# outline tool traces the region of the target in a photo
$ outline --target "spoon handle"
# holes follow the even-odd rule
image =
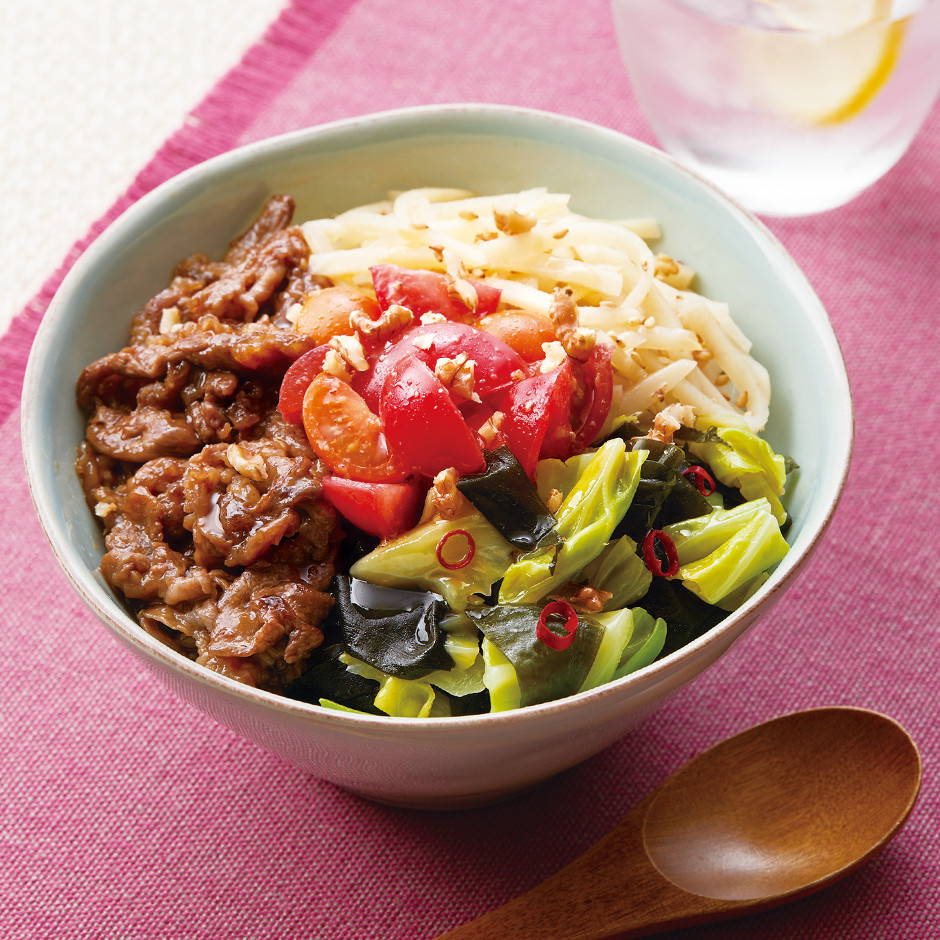
[[[526,893],[474,920],[441,935],[437,940],[550,940],[608,940],[646,936],[666,930],[717,920],[740,908],[740,903],[709,899],[682,890],[663,877],[649,861],[643,845],[642,824],[647,805],[645,800],[601,840],[565,867]]]

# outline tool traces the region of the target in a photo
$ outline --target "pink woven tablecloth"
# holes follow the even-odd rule
[[[940,642],[937,635],[940,511],[935,469],[940,373],[940,108],[933,114],[901,163],[874,188],[845,208],[812,218],[770,223],[828,306],[847,360],[857,404],[857,450],[844,500],[814,562],[787,597],[702,679],[671,701],[641,730],[574,770],[498,807],[461,813],[423,815],[370,804],[296,771],[175,700],[111,640],[69,588],[42,536],[28,497],[18,443],[20,383],[31,337],[63,272],[104,223],[161,180],[215,153],[267,135],[337,118],[414,103],[484,101],[554,109],[652,140],[620,65],[606,0],[485,0],[428,4],[398,0],[297,0],[143,170],[126,196],[71,254],[9,330],[0,348],[0,417],[3,421],[0,626],[6,664],[0,690],[0,936],[14,938],[293,938],[428,938],[526,889],[583,850],[678,764],[727,735],[776,714],[820,704],[852,704],[881,710],[906,724],[923,752],[925,789],[906,827],[881,856],[845,881],[809,899],[731,924],[690,930],[674,936],[918,940],[940,936],[940,848],[937,840]]]

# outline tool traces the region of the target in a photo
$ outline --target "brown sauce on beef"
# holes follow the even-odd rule
[[[299,229],[292,226],[293,202],[288,196],[272,196],[253,225],[230,245],[221,262],[196,254],[177,264],[169,284],[134,316],[127,346],[86,366],[76,384],[77,401],[87,416],[85,438],[75,465],[88,503],[103,524],[106,550],[101,565],[102,576],[127,602],[144,629],[202,665],[252,685],[278,691],[301,674],[308,656],[324,642],[319,626],[334,602],[327,590],[333,574],[338,535],[334,511],[319,498],[323,471],[302,430],[284,421],[277,410],[278,388],[285,369],[313,343],[292,330],[284,314],[309,291],[325,285],[307,272],[308,247]]]

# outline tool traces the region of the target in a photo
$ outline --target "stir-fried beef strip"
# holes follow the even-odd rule
[[[284,421],[276,409],[279,381],[289,364],[312,346],[311,340],[291,330],[286,312],[329,281],[307,274],[308,248],[298,228],[291,226],[293,200],[275,195],[247,231],[232,242],[221,262],[196,254],[176,265],[170,285],[150,300],[133,319],[129,345],[90,364],[76,382],[77,401],[89,417],[75,465],[88,502],[103,524],[106,550],[100,569],[107,582],[125,597],[145,630],[211,669],[256,686],[278,690],[301,675],[306,658],[324,642],[319,626],[334,601],[328,592],[338,540],[335,513],[321,499],[322,468],[301,429]]]

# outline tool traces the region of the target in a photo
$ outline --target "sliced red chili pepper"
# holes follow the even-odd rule
[[[684,477],[691,478],[691,482],[695,485],[702,496],[709,496],[715,493],[716,486],[715,481],[705,468],[698,465],[694,465],[681,472]]]
[[[454,529],[448,531],[440,540],[436,549],[436,556],[438,561],[441,566],[449,570],[458,570],[468,565],[473,558],[475,553],[475,543],[471,534],[467,531],[463,529]],[[446,544],[453,536],[464,536],[467,542],[467,546],[465,554],[457,562],[449,562],[444,558],[443,551]]]
[[[557,600],[549,603],[543,608],[540,614],[536,629],[537,638],[552,649],[561,651],[567,649],[574,641],[578,625],[578,615],[572,606],[564,601]],[[548,621],[551,616],[561,616],[565,618],[564,625],[565,635],[559,635],[549,628]]]
[[[679,564],[676,547],[670,537],[662,530],[649,530],[644,539],[642,545],[644,561],[647,567],[654,576],[665,577],[672,577],[678,572]],[[664,567],[657,552],[657,544],[665,555],[667,563]]]

